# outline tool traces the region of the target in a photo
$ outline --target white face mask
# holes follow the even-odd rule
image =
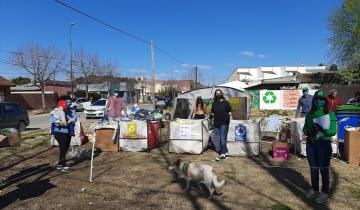
[[[119,95],[119,93],[114,93],[114,96],[118,97]]]

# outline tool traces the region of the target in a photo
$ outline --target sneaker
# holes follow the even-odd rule
[[[64,170],[69,170],[71,168],[69,166],[65,166],[61,168]]]
[[[328,194],[323,192],[321,192],[319,196],[318,197],[317,199],[316,197],[316,201],[319,205],[320,204],[327,202],[328,198]]]
[[[220,156],[216,158],[216,161],[225,160],[226,159],[226,155],[225,154],[221,154]]]
[[[63,169],[62,168],[62,166],[61,165],[57,165],[56,169],[59,170]]]
[[[311,189],[311,190],[307,192],[306,197],[310,199],[315,198],[318,194],[318,192]]]
[[[229,157],[229,154],[227,153],[225,153],[225,157]]]

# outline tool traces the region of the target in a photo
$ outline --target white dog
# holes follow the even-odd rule
[[[219,189],[225,184],[225,180],[218,182],[217,177],[212,170],[213,170],[213,167],[209,165],[200,165],[192,163],[181,161],[183,160],[179,159],[173,163],[169,168],[170,171],[175,171],[181,178],[185,178],[186,180],[186,188],[183,190],[185,191],[189,190],[191,180],[195,181],[198,183],[202,183],[206,186],[210,193],[209,200],[212,196],[214,192]]]

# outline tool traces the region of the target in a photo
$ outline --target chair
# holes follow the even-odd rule
[[[275,138],[276,141],[280,140],[280,136],[281,132],[283,117],[278,115],[270,115],[269,117],[264,119],[261,124],[261,132],[263,137],[270,137]]]

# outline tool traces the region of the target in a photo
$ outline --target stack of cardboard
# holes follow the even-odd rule
[[[105,152],[117,152],[119,149],[118,143],[117,139],[114,139],[114,132],[116,132],[116,129],[108,128],[98,128],[100,129],[96,129],[96,146],[100,151]]]
[[[349,128],[345,129],[345,137],[344,142],[345,154],[345,158],[351,165],[355,165],[359,166],[360,164],[360,127],[351,127],[353,128]]]

